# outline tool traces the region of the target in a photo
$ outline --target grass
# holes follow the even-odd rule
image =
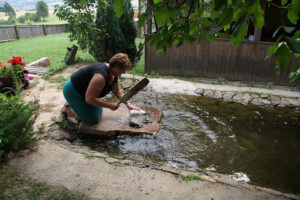
[[[75,42],[71,42],[68,37],[69,33],[63,33],[61,34],[51,35],[19,40],[4,43],[0,43],[0,60],[4,64],[10,59],[14,56],[21,56],[25,62],[29,63],[39,59],[42,57],[49,57],[51,63],[50,70],[56,72],[61,70],[65,68],[66,66],[64,62],[64,58],[67,52],[67,47],[71,47],[73,44],[76,45],[78,44]],[[95,62],[95,59],[87,52],[82,51],[78,50],[76,57],[76,59],[88,62]]]
[[[5,199],[9,200],[18,199],[41,199],[48,200],[52,199],[59,200],[83,200],[88,198],[82,195],[68,190],[64,188],[50,186],[44,185],[46,184],[39,183],[34,180],[28,178],[21,173],[17,170],[10,166],[6,165],[0,165],[0,199]]]
[[[201,178],[193,174],[191,174],[186,176],[182,179],[186,181],[200,180],[201,180]]]
[[[21,56],[24,62],[30,63],[43,57],[49,57],[51,65],[50,66],[50,70],[53,72],[58,72],[62,70],[67,67],[64,62],[64,58],[67,52],[67,47],[71,47],[73,44],[77,45],[76,41],[71,42],[68,37],[69,33],[63,33],[61,34],[51,35],[19,40],[4,43],[0,43],[0,60],[3,64],[7,64],[6,61],[10,59],[14,56]],[[82,62],[92,63],[97,61],[87,51],[83,51],[79,49],[76,55],[76,60]],[[143,54],[139,62],[129,73],[140,75],[144,74],[145,59]],[[136,43],[144,42],[144,39],[138,38]]]

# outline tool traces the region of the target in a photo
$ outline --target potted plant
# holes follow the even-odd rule
[[[34,78],[29,76],[28,75],[28,71],[24,68],[26,64],[27,63],[23,62],[21,57],[19,56],[15,56],[17,57],[13,57],[13,59],[7,61],[7,63],[11,63],[11,65],[7,66],[2,64],[1,60],[0,63],[0,92],[2,93],[9,92],[9,94],[11,94],[15,95],[16,93],[16,89],[21,89],[26,88],[30,85],[28,80],[32,80]]]

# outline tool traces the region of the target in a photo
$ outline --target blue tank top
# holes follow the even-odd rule
[[[109,70],[105,63],[94,63],[83,68],[74,73],[71,77],[71,80],[72,84],[82,97],[84,98],[85,96],[86,91],[91,80],[95,73],[98,73],[104,76],[105,80],[105,85],[102,91],[98,97],[100,98],[103,97],[109,93],[112,89],[114,84],[118,81],[118,76],[117,78],[116,76],[110,86],[109,81],[109,77],[108,79],[109,74]]]

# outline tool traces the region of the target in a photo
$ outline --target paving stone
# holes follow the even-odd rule
[[[243,96],[242,103],[247,104],[251,101],[253,97],[249,94],[247,93],[246,92]]]
[[[169,168],[169,167],[164,166],[160,168],[162,169],[160,170],[164,171],[174,174],[179,175],[180,173],[180,171],[173,168]]]
[[[199,95],[203,96],[204,92],[204,89],[200,88],[197,88],[194,92]]]
[[[214,91],[212,90],[205,90],[203,95],[210,98],[213,98],[214,94]]]
[[[263,105],[262,100],[259,98],[254,98],[251,102],[252,104],[260,106]]]
[[[243,96],[243,94],[241,93],[237,94],[231,99],[235,102],[242,102]]]
[[[262,104],[267,106],[271,105],[271,101],[267,99],[262,99]]]
[[[236,94],[233,92],[225,92],[225,94],[223,94],[223,99],[226,101],[231,101],[233,96]]]
[[[261,94],[260,93],[260,97],[263,99],[267,99],[269,97],[268,94],[263,94],[265,93]]]
[[[222,99],[223,94],[222,93],[221,91],[215,91],[214,96],[215,99]]]
[[[105,160],[106,162],[111,164],[115,163],[119,163],[121,161],[115,158],[109,157],[107,158],[105,158]]]
[[[299,107],[300,105],[300,99],[283,98],[281,99],[281,103],[283,106],[294,107]]]
[[[271,97],[271,101],[273,106],[276,106],[280,104],[281,100],[279,97],[275,96],[272,95]]]

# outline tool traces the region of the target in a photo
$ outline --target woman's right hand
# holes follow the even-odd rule
[[[120,104],[114,103],[110,103],[108,108],[114,111],[118,109],[119,105]]]

